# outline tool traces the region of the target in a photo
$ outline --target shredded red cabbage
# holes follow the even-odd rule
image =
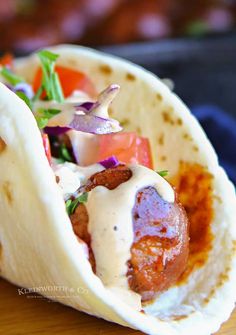
[[[106,159],[99,162],[99,164],[101,164],[105,169],[106,167],[106,169],[115,167],[119,165],[119,162],[117,158],[114,155]]]
[[[52,136],[58,136],[63,134],[72,129],[68,127],[64,127],[56,126],[54,127],[45,127],[44,130],[45,133]]]

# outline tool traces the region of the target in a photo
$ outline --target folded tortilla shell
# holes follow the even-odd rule
[[[70,220],[65,210],[65,205],[54,176],[45,156],[40,133],[33,115],[25,103],[7,88],[0,83],[0,211],[1,215],[0,224],[0,268],[2,277],[19,286],[29,288],[39,288],[40,294],[95,316],[154,335],[209,335],[217,331],[220,326],[229,316],[234,307],[236,296],[236,204],[234,188],[221,167],[219,167],[216,155],[201,127],[182,102],[160,79],[143,69],[126,61],[86,48],[67,45],[49,48],[60,55],[58,64],[81,70],[90,76],[99,92],[112,82],[121,85],[121,90],[112,107],[112,117],[127,123],[126,129],[137,131],[150,138],[156,170],[166,169],[170,171],[170,178],[178,173],[180,162],[197,163],[202,165],[213,175],[214,217],[211,224],[211,228],[214,238],[207,262],[192,272],[187,281],[166,291],[152,304],[145,308],[146,314],[135,311],[102,284],[99,278],[94,275],[81,247],[73,232]],[[15,66],[18,73],[31,83],[39,63],[37,57],[33,55],[16,61]]]

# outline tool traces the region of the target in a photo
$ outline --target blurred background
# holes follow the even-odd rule
[[[155,73],[162,78],[171,78],[174,82],[174,90],[183,99],[200,121],[211,139],[219,155],[221,163],[225,166],[232,180],[236,183],[236,52],[236,0],[105,0],[6,0],[0,0],[0,53],[11,52],[18,56],[23,55],[45,46],[62,43],[74,43],[94,47],[110,53],[118,55],[141,65]]]

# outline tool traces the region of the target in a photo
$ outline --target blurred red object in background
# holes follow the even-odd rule
[[[158,39],[173,36],[181,36],[185,35],[198,36],[213,32],[224,32],[233,28],[236,21],[236,0],[201,0],[197,1],[181,0],[60,0],[49,0],[45,1],[35,0],[9,0],[4,2],[0,1],[0,29],[1,51],[11,51],[19,53],[26,53],[47,45],[63,43],[76,43],[95,46],[96,45],[113,44]]]
[[[97,44],[124,43],[134,41],[143,40],[166,37],[171,34],[171,24],[170,19],[168,16],[171,4],[171,0],[147,0],[149,1],[141,0],[136,0],[134,1],[123,1],[113,14],[108,17],[99,27],[96,27],[85,35],[83,41],[87,44]],[[97,32],[97,40],[94,40],[94,36]]]
[[[94,1],[90,0],[69,0],[65,1],[51,0],[44,1],[34,0],[12,0],[3,2],[6,6],[0,6],[0,18],[5,15],[6,10],[8,17],[7,21],[0,20],[0,28],[1,50],[12,50],[19,53],[26,53],[47,45],[62,43],[74,43],[79,41],[91,25],[97,24],[99,20],[110,13],[122,0],[112,0],[112,1],[98,0]]]

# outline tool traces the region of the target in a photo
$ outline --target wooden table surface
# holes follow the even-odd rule
[[[137,335],[142,335],[142,333],[111,323],[90,316],[54,302],[50,302],[46,299],[40,296],[37,298],[30,298],[30,295],[19,295],[17,287],[10,284],[0,278],[0,335],[25,335],[44,334],[51,335],[55,334],[59,335],[63,334],[70,335],[112,335],[116,334]],[[236,309],[229,321],[225,323],[217,334],[218,335],[236,335]]]

